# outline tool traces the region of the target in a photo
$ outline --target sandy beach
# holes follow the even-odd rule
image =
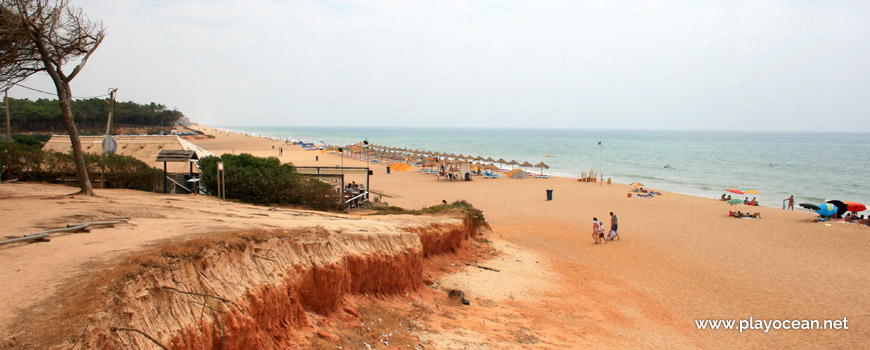
[[[475,177],[473,181],[448,181],[415,171],[386,173],[386,166],[373,163],[370,189],[381,202],[414,210],[446,201],[465,200],[482,210],[492,230],[483,236],[493,247],[482,264],[493,270],[457,265],[455,260],[439,259],[443,273],[432,287],[464,290],[471,306],[453,306],[433,312],[416,336],[431,349],[701,348],[726,347],[735,348],[861,348],[870,334],[868,307],[870,228],[838,221],[829,226],[812,222],[813,213],[763,207],[731,206],[717,200],[670,193],[647,199],[626,196],[634,187],[622,184],[599,185],[562,178],[512,180]],[[46,310],[39,306],[88,264],[107,261],[163,240],[185,237],[185,232],[251,228],[288,228],[317,225],[328,230],[362,232],[400,226],[403,219],[371,219],[313,212],[272,211],[262,207],[224,203],[200,196],[176,196],[112,190],[95,199],[65,197],[73,188],[57,185],[3,184],[2,214],[10,233],[50,227],[61,221],[92,213],[136,218],[113,233],[95,233],[52,241],[48,252],[44,246],[32,245],[0,250],[5,284],[0,293],[4,312],[0,312],[0,325],[9,325],[26,310]],[[248,153],[258,156],[276,156],[283,146],[281,160],[299,166],[366,166],[363,162],[266,139],[199,127],[214,138],[192,137],[188,140],[214,153]],[[696,320],[837,320],[848,319],[847,330],[698,330]],[[438,298],[426,289],[412,295],[393,298],[353,299],[354,305],[384,305],[401,310],[407,304],[438,309]],[[621,240],[595,245],[590,235],[593,216],[610,225],[609,211],[618,215]],[[758,211],[761,219],[737,219],[728,216],[729,210]],[[553,190],[553,201],[546,201],[546,190]],[[365,182],[363,177],[348,177],[348,181]]]
[[[650,199],[627,197],[633,187],[617,184],[601,186],[565,178],[512,180],[501,179],[448,182],[415,171],[386,173],[385,165],[372,164],[371,191],[383,194],[383,202],[411,209],[463,199],[483,210],[497,238],[528,254],[533,254],[551,277],[541,276],[522,303],[525,316],[537,320],[534,330],[549,347],[616,348],[631,346],[684,348],[711,347],[727,343],[733,347],[826,348],[860,347],[870,334],[870,317],[863,310],[870,308],[870,264],[865,253],[870,246],[870,228],[837,221],[830,226],[810,222],[814,213],[762,207],[731,206],[717,200],[669,193]],[[743,330],[697,330],[696,319],[750,319],[799,320],[848,319],[848,330]],[[229,133],[208,131],[217,138],[193,141],[214,153],[245,152],[260,156],[277,156],[277,149],[282,142]],[[282,160],[301,166],[336,166],[342,161],[339,157],[285,145]],[[611,211],[618,215],[621,240],[595,246],[590,235],[593,216],[609,225]],[[762,219],[739,219],[728,217],[729,210],[758,211]],[[503,300],[481,288],[470,297]],[[475,290],[475,276],[470,273],[462,283],[469,290]],[[344,159],[344,166],[366,166],[363,162]],[[554,190],[554,200],[546,201],[545,190]],[[506,284],[512,279],[508,270],[501,275]],[[477,329],[478,337],[486,338],[486,330]]]

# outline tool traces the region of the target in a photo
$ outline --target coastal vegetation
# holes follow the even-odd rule
[[[339,192],[331,185],[318,180],[300,175],[292,164],[282,164],[278,158],[272,157],[266,158],[253,156],[249,154],[234,155],[230,154],[224,154],[219,157],[205,157],[198,162],[202,173],[201,183],[209,194],[217,195],[217,162],[223,162],[225,171],[225,194],[226,198],[254,204],[299,206],[315,210],[340,211],[344,209]]]
[[[40,99],[34,100],[9,98],[10,122],[12,130],[16,132],[46,132],[64,129],[63,114],[57,100],[49,99]],[[116,130],[122,128],[156,128],[167,127],[175,125],[184,118],[184,114],[177,110],[168,108],[164,105],[152,102],[148,104],[141,104],[130,101],[128,102],[114,102],[112,125]],[[105,133],[109,107],[106,99],[99,98],[71,100],[70,106],[76,125],[83,134],[96,133]]]
[[[375,206],[370,208],[375,212],[369,215],[382,215],[403,214],[418,215],[429,214],[427,215],[450,213],[457,213],[464,214],[472,218],[476,225],[480,227],[487,224],[483,212],[464,200],[460,200],[447,204],[441,204],[423,208],[419,210],[410,210],[395,206]]]
[[[43,151],[41,139],[46,139],[45,135],[40,136],[14,135],[12,143],[0,143],[0,160],[2,160],[2,179],[17,179],[21,181],[54,182],[61,182],[75,177],[75,163],[71,154],[48,151]],[[106,188],[122,188],[149,191],[155,191],[160,188],[162,172],[137,159],[127,156],[112,154],[101,155],[88,153],[83,156],[88,172],[97,176]]]

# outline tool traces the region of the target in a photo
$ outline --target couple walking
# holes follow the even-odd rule
[[[598,222],[597,217],[593,219],[593,232],[592,236],[595,241],[595,244],[599,244],[602,241],[607,244],[607,240],[613,240],[619,238],[617,231],[618,227],[618,221],[616,216],[610,211],[611,223],[609,234],[606,238],[605,236],[603,222],[604,221]]]

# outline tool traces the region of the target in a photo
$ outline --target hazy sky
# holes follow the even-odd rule
[[[119,87],[118,99],[144,103],[153,101],[178,108],[195,122],[212,125],[416,126],[582,128],[870,131],[870,1],[448,1],[370,1],[71,0],[92,18],[102,20],[107,27],[107,38],[72,84],[74,96],[104,95],[109,87]],[[49,77],[39,74],[23,84],[53,92]],[[10,96],[36,98],[42,95],[14,87]]]

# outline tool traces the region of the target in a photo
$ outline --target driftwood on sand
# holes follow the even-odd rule
[[[90,232],[91,227],[112,226],[125,221],[114,220],[112,221],[100,221],[83,223],[71,224],[67,225],[67,227],[48,230],[19,237],[0,241],[0,246],[8,244],[20,242],[49,241],[49,235],[55,233],[67,233],[86,232]]]
[[[475,264],[467,263],[466,264],[467,266],[471,266],[486,270],[497,272],[500,272],[500,270],[485,266]]]

